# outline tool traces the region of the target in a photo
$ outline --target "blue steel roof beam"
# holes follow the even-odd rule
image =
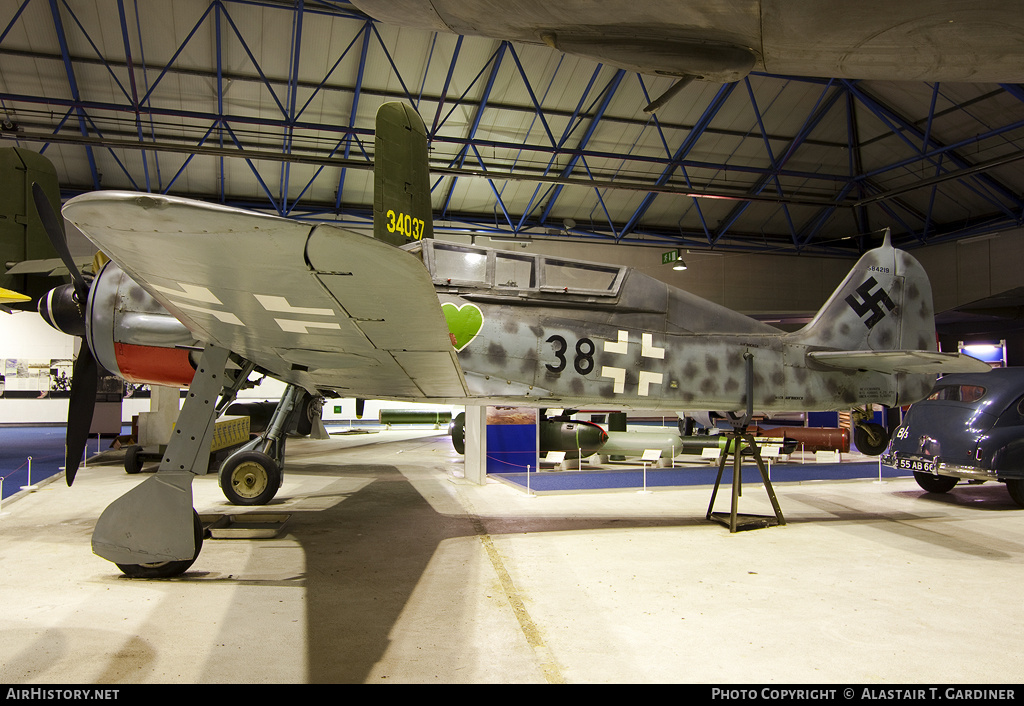
[[[508,49],[517,67],[520,76],[526,88],[534,107],[536,115],[540,120],[552,146],[556,146],[556,142],[545,118],[543,112],[541,105],[536,96],[530,81],[523,67],[513,44],[509,44]]]
[[[223,16],[227,21],[243,50],[246,54],[250,62],[257,72],[264,86],[277,106],[284,119],[288,119],[288,111],[274,90],[272,84],[262,69],[234,21],[226,8],[224,7]]]
[[[263,190],[277,215],[283,216],[285,215],[281,206],[275,201],[270,189],[267,185],[251,160],[247,157],[242,157],[247,164]],[[228,124],[223,124],[225,128],[239,152],[244,154],[244,149],[241,143]]]
[[[64,114],[62,118],[58,123],[56,127],[52,130],[51,134],[57,137],[64,125],[75,111],[75,109],[72,105]],[[39,151],[41,154],[44,153],[51,143],[47,141]]]
[[[556,147],[560,149],[579,124],[578,120],[586,99],[589,95],[603,66],[599,63],[595,68],[590,79],[565,127]],[[535,206],[540,204],[551,193],[553,186],[546,189],[543,197],[537,198],[542,187],[538,184],[527,205],[523,210],[518,226],[521,231],[529,215],[533,210]],[[544,171],[545,176],[549,173],[557,158],[558,152],[554,151]]]
[[[365,49],[368,39],[365,24],[355,35],[321,81],[314,89],[301,108],[296,112],[296,120],[302,115],[318,93],[321,91],[340,64],[346,57],[359,38],[363,37],[364,50],[362,62],[365,62]],[[306,193],[328,165],[321,165],[313,174],[296,198],[296,204]],[[328,159],[332,158],[344,144],[349,149],[349,141],[352,137],[352,133],[347,133],[345,137],[340,140],[329,153]],[[340,207],[340,196],[336,196],[335,212]],[[350,115],[354,115],[356,111],[350,111]],[[366,155],[360,144],[360,150]],[[350,117],[350,127],[352,127],[352,121]],[[289,213],[294,209],[289,208]],[[338,193],[342,192],[339,188]]]
[[[169,59],[163,69],[149,88],[139,104],[145,104],[149,102],[152,94],[168,71],[205,21],[211,12],[216,9],[219,17],[219,13],[223,10],[223,4],[218,0],[214,0],[206,8],[200,17]],[[217,40],[219,44],[221,34],[218,22],[216,33]]]
[[[924,133],[909,120],[865,91],[853,81],[843,80],[843,82],[862,104],[892,130],[894,134],[916,152],[920,151],[909,135],[920,141],[924,138]],[[1013,215],[996,194],[1013,203],[1018,208],[1024,207],[1024,202],[1008,187],[986,174],[972,176],[973,180],[978,182],[978,187],[973,186],[965,179],[958,180],[964,187],[969,189],[1008,215]],[[956,153],[955,149],[947,149],[936,140],[930,139],[928,143],[942,149],[950,156],[952,162],[959,168],[969,168],[974,166],[970,161]],[[935,152],[925,152],[921,158],[933,163]],[[998,131],[990,131],[989,135],[996,135]]]
[[[49,0],[50,9],[65,69],[66,76],[73,101],[80,104],[81,98],[67,42],[60,10],[56,0]],[[98,190],[100,186],[100,179],[92,147],[86,146],[86,153],[93,182],[94,189]],[[85,119],[86,112],[79,106],[76,110],[79,131],[84,138],[89,136],[88,130]]]
[[[427,59],[423,68],[422,76],[416,100],[413,104],[418,114],[426,85],[426,81],[429,74],[432,61],[437,42],[437,32],[434,32],[432,37]]]
[[[410,104],[415,104],[415,101],[393,59],[383,40],[378,31],[374,22],[368,20],[367,24],[377,39],[379,45],[383,51],[386,59],[387,59],[395,76],[398,80],[406,97]]]
[[[141,114],[139,110],[138,93],[135,77],[135,70],[128,30],[127,21],[124,5],[124,0],[117,0],[119,19],[126,59],[132,104],[135,108],[135,118],[136,130],[140,144],[145,143],[142,127]],[[146,192],[151,192],[151,187],[148,163],[148,153],[144,148],[141,152]]]
[[[78,28],[82,36],[92,49],[95,54],[121,92],[130,102],[135,103],[132,96],[124,86],[111,66],[75,14],[71,7],[67,4],[67,0],[60,0],[71,19]]]
[[[328,71],[324,77],[313,90],[305,102],[296,114],[296,119],[302,116],[306,109],[325,86],[335,71],[351,50],[359,39],[365,32],[365,27],[363,27],[356,32],[352,39]]]
[[[429,138],[432,141],[436,135],[439,124],[441,113],[445,104],[453,75],[461,50],[462,44],[464,37],[459,35],[456,42],[443,87],[430,131]]]
[[[619,237],[619,233],[618,233],[612,218],[603,199],[600,189],[595,187],[594,191],[600,205],[604,213],[613,237],[617,241]],[[593,179],[593,176],[589,167],[585,159],[581,159],[584,168],[591,179]]]
[[[1,45],[10,31],[17,22],[27,6],[33,0],[24,0],[15,12],[12,18],[4,29],[2,33],[0,33],[0,43]]]
[[[577,152],[584,150],[594,134],[619,87],[626,72],[619,68],[606,86],[601,103],[591,119],[587,129],[575,148]],[[552,191],[539,222],[542,226],[546,224],[563,189],[563,185],[559,185]],[[578,160],[582,155],[574,154],[560,174],[561,178],[567,178],[573,171]]]
[[[840,205],[856,187],[858,197],[865,196],[865,180],[858,177],[863,172],[857,116],[855,108],[856,100],[850,91],[845,91],[845,105],[849,180],[834,200],[834,204],[818,212],[805,226],[802,239],[798,246],[798,250],[809,245],[819,234],[821,230]],[[868,212],[865,205],[854,206],[853,215],[858,235],[858,248],[862,253],[865,249],[864,234],[870,232]]]
[[[557,146],[547,123],[543,116],[541,106],[546,99],[564,59],[564,55],[562,55],[550,77],[544,95],[538,103],[534,96],[535,114],[526,132],[527,136],[532,132],[535,124],[540,118],[553,146]],[[513,54],[520,73],[532,97],[533,91],[513,47]],[[526,214],[532,207],[533,199],[539,191],[539,184],[520,217],[520,223],[524,222]],[[521,156],[524,151],[520,149],[508,167],[508,172],[514,172]],[[503,193],[510,182],[506,180],[499,193]],[[544,173],[551,169],[551,161]]]
[[[843,92],[842,88],[834,90],[833,81],[830,80],[823,89],[811,112],[787,147],[784,154],[778,161],[778,167],[771,170],[759,179],[753,188],[747,192],[751,195],[759,195],[766,187],[771,177],[779,173],[780,169],[784,166],[833,106]],[[746,210],[751,202],[747,201],[737,205],[722,222],[716,232],[713,239],[713,245],[717,244],[736,221]]]
[[[700,199],[697,197],[690,197],[692,207],[696,210],[709,246],[711,243],[711,236],[706,219],[700,206]],[[660,121],[655,113],[650,114],[649,121],[653,123],[661,141],[666,154],[670,159],[672,155],[672,151],[664,134]],[[647,104],[651,104],[653,100],[650,96],[642,76],[638,74],[637,76],[642,91]],[[683,176],[688,189],[693,189],[692,181],[685,167],[681,165],[680,170]],[[681,223],[686,214],[685,208],[683,214],[677,222],[677,224]]]
[[[748,77],[744,77],[743,81],[761,134],[762,140],[772,168],[772,179],[776,188],[776,192],[780,199],[786,196],[777,175],[779,166],[770,144],[765,127],[762,114],[756,100]],[[794,245],[798,245],[797,234],[788,207],[783,200],[781,205],[790,230],[791,238]]]
[[[356,80],[353,92],[352,106],[349,117],[349,129],[354,128],[361,94],[369,48],[370,32],[373,24],[366,22],[361,31],[363,37]],[[347,169],[343,167],[340,172],[335,197],[335,210],[340,209],[343,198],[344,186],[347,175]],[[344,139],[344,158],[349,159],[351,151],[351,144],[354,134],[350,132]]]
[[[722,108],[736,86],[735,82],[722,85],[697,122],[680,145],[669,164],[655,183],[660,186],[668,182],[676,168],[680,166],[710,123]],[[621,230],[619,235],[625,235],[631,232],[650,207],[657,195],[652,193],[646,196]]]
[[[166,186],[162,186],[160,193],[167,195],[179,176],[181,175],[198,152],[192,151],[186,158]],[[221,146],[223,146],[223,136],[222,121],[216,119],[211,126],[197,144],[196,148],[201,148],[217,128],[222,128],[218,130]],[[225,203],[223,187],[220,190],[221,202]],[[219,159],[223,162],[223,156]]]
[[[515,232],[515,227],[498,190],[495,186],[493,180],[488,178],[487,181],[496,199],[496,203],[500,208],[511,231]],[[479,153],[475,147],[472,147],[473,151],[482,169],[486,172],[486,167]]]
[[[491,67],[483,92],[466,137],[468,147],[475,147],[474,143],[477,131],[481,122],[483,114],[486,109],[494,83],[497,77],[508,42],[501,41],[498,48],[489,60]],[[444,200],[442,213],[448,212],[457,182],[459,177],[453,177]],[[463,167],[469,150],[464,147],[457,156],[458,168]]]
[[[294,138],[294,123],[297,118],[297,94],[298,88],[304,0],[297,0],[293,13],[290,60],[287,96],[288,123],[283,140],[282,150],[285,155],[291,154]],[[286,215],[290,213],[289,200],[290,172],[291,162],[283,161],[280,184],[282,211]]]
[[[146,64],[143,37],[141,26],[141,21],[136,3],[135,11],[136,25],[136,34],[142,71],[142,77],[144,84],[144,89],[148,90],[148,73],[146,68]],[[156,178],[157,190],[161,189],[162,175],[160,166],[159,151],[153,151],[154,169],[156,173]],[[156,131],[155,122],[150,114],[149,118],[150,132],[155,142],[156,139]],[[139,104],[141,107],[141,100]]]

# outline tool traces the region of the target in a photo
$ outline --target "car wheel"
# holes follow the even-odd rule
[[[1006,486],[1009,493],[1014,502],[1019,506],[1024,507],[1024,479],[1008,479],[1006,482]]]
[[[951,476],[938,476],[930,473],[920,472],[914,472],[914,477],[919,486],[927,492],[932,493],[946,493],[958,484],[959,479]]]

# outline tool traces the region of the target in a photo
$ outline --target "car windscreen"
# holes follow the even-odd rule
[[[975,402],[982,399],[986,392],[986,388],[978,385],[945,385],[939,384],[927,399],[930,400],[937,400],[954,401],[968,403]]]

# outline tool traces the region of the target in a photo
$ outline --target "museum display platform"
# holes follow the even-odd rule
[[[170,580],[131,580],[90,551],[90,535],[101,510],[148,475],[127,475],[119,465],[88,464],[69,489],[60,476],[4,501],[0,518],[0,550],[3,562],[0,660],[5,684],[492,683],[828,683],[835,684],[1016,682],[1014,666],[1024,654],[1016,635],[1024,609],[991,587],[1012,586],[1024,567],[1024,515],[999,484],[965,486],[947,495],[928,495],[909,478],[792,482],[772,473],[787,525],[733,534],[704,517],[712,488],[706,485],[595,493],[529,495],[502,482],[468,483],[448,437],[431,429],[290,441],[284,484],[276,499],[265,507],[243,508],[227,504],[212,473],[194,480],[194,505],[206,522],[245,526],[247,519],[275,528],[266,532],[215,533],[186,574]],[[742,503],[753,512],[769,509],[764,493],[753,487]],[[966,660],[964,654],[982,654],[999,644],[1000,660]]]

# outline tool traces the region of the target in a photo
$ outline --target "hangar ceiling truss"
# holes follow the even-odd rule
[[[56,163],[65,196],[108,188],[182,194],[287,216],[367,225],[372,203],[373,116],[381,102],[404,99],[416,107],[429,129],[436,230],[526,239],[548,237],[673,247],[826,252],[860,251],[870,235],[890,226],[897,242],[914,245],[981,235],[1021,225],[1024,214],[1024,88],[1018,85],[859,81],[754,74],[734,84],[692,83],[653,116],[641,109],[670,86],[673,79],[638,75],[537,46],[400,29],[374,22],[344,1],[179,0],[170,4],[130,0],[17,0],[0,11],[2,145],[37,149]]]

